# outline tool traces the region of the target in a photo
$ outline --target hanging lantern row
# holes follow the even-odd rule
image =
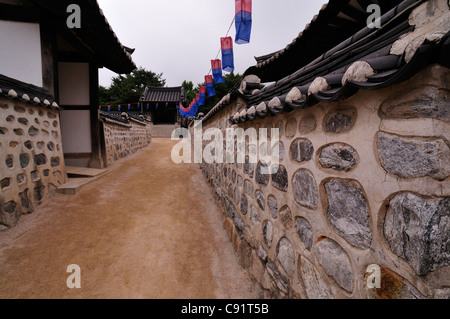
[[[232,37],[229,37],[227,31],[227,36],[220,38],[220,46],[222,54],[222,59],[217,59],[211,60],[211,67],[212,75],[205,75],[205,86],[200,87],[200,92],[187,108],[182,107],[181,102],[179,109],[182,116],[187,117],[195,115],[199,106],[204,105],[206,94],[210,97],[215,96],[214,83],[218,84],[226,82],[223,77],[222,70],[226,72],[234,72],[234,64],[233,41]],[[250,42],[251,31],[252,27],[252,0],[235,0],[235,16],[234,18],[236,30],[235,44],[245,44]]]
[[[197,94],[195,99],[191,101],[189,107],[185,108],[180,101],[178,108],[179,112],[182,117],[192,117],[196,115],[200,106],[205,104],[206,96],[211,97],[216,95],[213,83],[218,84],[226,82],[223,77],[222,70],[226,72],[234,72],[234,66],[233,39],[229,37],[227,31],[227,36],[220,38],[220,46],[222,54],[222,59],[217,59],[211,60],[211,65],[212,75],[209,74],[205,76],[205,86],[201,86],[199,94]],[[235,44],[245,44],[250,42],[251,31],[252,27],[252,0],[235,0],[235,16],[234,18],[236,31]],[[122,105],[113,106],[99,106],[100,111],[122,111]],[[128,111],[141,111],[141,106],[139,102],[138,104],[128,104],[126,107]],[[150,103],[145,106],[145,110],[150,110]],[[159,106],[157,102],[154,109],[158,109]],[[164,107],[168,108],[168,102],[166,102]]]

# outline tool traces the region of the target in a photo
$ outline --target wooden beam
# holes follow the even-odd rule
[[[104,164],[102,158],[101,145],[101,125],[99,117],[98,104],[99,100],[98,95],[98,87],[99,83],[98,76],[98,70],[96,65],[92,63],[89,63],[89,78],[90,98],[90,102],[91,106],[90,113],[91,138],[92,142],[92,154],[91,159],[89,163],[89,168],[96,168],[100,169],[104,168]]]

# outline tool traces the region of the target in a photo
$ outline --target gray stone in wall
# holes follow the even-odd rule
[[[249,175],[250,178],[253,178],[254,176],[254,164],[250,163],[249,155],[245,157],[244,169],[244,173],[248,175]]]
[[[227,195],[232,198],[233,196],[233,188],[232,184],[229,184],[227,187]]]
[[[32,171],[30,174],[31,180],[34,182],[40,180],[40,176],[38,171]]]
[[[290,277],[294,274],[295,266],[295,252],[291,243],[286,237],[283,237],[280,241],[278,245],[278,249],[277,258],[283,268]]]
[[[313,175],[308,170],[302,169],[295,173],[293,178],[294,196],[295,200],[303,206],[308,208],[313,209],[317,208],[318,202],[318,191],[316,183]]]
[[[20,196],[22,206],[27,209],[31,207],[30,206],[29,192],[27,188],[25,191],[19,194],[19,198]]]
[[[255,196],[254,195],[254,187],[252,181],[248,180],[245,180],[244,183],[244,190],[247,195],[251,197]]]
[[[274,156],[276,156],[275,153],[276,155],[275,151],[278,145],[278,155],[279,155],[278,159],[280,162],[284,161],[285,155],[285,148],[284,143],[280,141],[281,142],[276,143],[272,149],[273,155]]]
[[[368,204],[364,194],[359,184],[353,181],[349,181],[334,179],[324,184],[328,202],[327,216],[331,224],[339,235],[344,238],[353,245],[363,249],[369,248],[372,240],[372,234],[369,223],[370,221]]]
[[[272,196],[274,195],[269,195],[268,198],[268,204],[269,210],[273,218],[278,218],[278,203],[276,197]]]
[[[8,187],[10,186],[11,178],[5,178],[1,180],[0,183],[0,187],[3,191],[3,189]]]
[[[291,150],[291,158],[295,161],[299,162],[303,162],[311,160],[314,153],[314,148],[312,144],[309,140],[305,139],[296,139],[291,145],[290,152]]]
[[[286,137],[292,137],[296,135],[297,129],[297,122],[295,118],[291,118],[287,120],[285,132]]]
[[[52,157],[51,160],[51,167],[55,167],[60,165],[60,158],[58,157]]]
[[[238,186],[241,190],[244,185],[244,180],[243,180],[241,175],[238,175]]]
[[[19,185],[25,182],[26,180],[26,175],[24,174],[18,174],[16,178],[17,182]]]
[[[302,256],[300,256],[299,261],[299,272],[305,286],[306,293],[309,299],[334,299],[333,295],[328,286],[328,285],[319,272],[313,265],[311,262]]]
[[[263,225],[263,238],[266,245],[270,248],[272,244],[273,236],[273,226],[271,222],[269,221],[265,221]]]
[[[18,204],[14,201],[9,201],[1,206],[0,209],[0,223],[9,227],[15,226],[18,220],[19,216],[16,211],[17,205]]]
[[[313,233],[312,228],[309,222],[304,218],[301,217],[296,219],[296,229],[301,241],[303,242],[308,250],[311,251],[311,250],[313,243]]]
[[[389,99],[382,104],[380,111],[382,118],[404,119],[419,118],[430,118],[442,120],[450,120],[449,95],[449,91],[446,89],[439,89],[433,86],[427,86],[409,90],[404,93]]]
[[[40,185],[34,188],[34,200],[39,202],[40,201],[43,199],[44,195],[44,187]]]
[[[287,171],[285,167],[279,164],[277,172],[275,174],[271,174],[273,186],[278,189],[283,191],[287,191],[288,187],[288,175]]]
[[[324,130],[329,133],[342,133],[350,131],[353,127],[356,121],[357,116],[357,112],[356,108],[352,107],[348,107],[346,108],[342,108],[334,110],[330,112],[325,116],[324,121]]]
[[[299,130],[301,134],[305,135],[311,133],[315,131],[317,127],[317,121],[314,115],[310,114],[302,119],[299,124]]]
[[[25,143],[24,141],[24,145],[27,149],[31,150],[33,147],[33,146],[31,141],[26,141]]]
[[[234,204],[226,197],[224,195],[224,203],[225,201],[226,210],[230,218],[234,218],[234,216],[236,212],[236,208]]]
[[[55,150],[55,146],[53,142],[49,142],[48,144],[47,142],[47,147],[49,151],[53,151]]]
[[[358,162],[357,156],[357,152],[351,146],[339,143],[324,147],[321,151],[319,157],[319,162],[323,168],[329,168],[338,171],[343,171],[347,172],[351,170]]]
[[[281,222],[286,230],[288,230],[292,229],[293,225],[293,219],[291,211],[289,207],[287,206],[285,206],[280,209],[279,216]]]
[[[33,126],[31,126],[28,131],[28,133],[31,137],[35,136],[39,133],[39,129],[38,129]]]
[[[289,281],[286,277],[281,274],[274,262],[269,261],[266,265],[266,269],[268,273],[272,278],[279,289],[286,294],[288,293],[289,289]]]
[[[4,211],[9,214],[11,214],[15,213],[15,210],[17,206],[16,202],[12,201],[9,202],[4,204],[3,207]]]
[[[45,154],[38,154],[34,156],[34,163],[38,166],[45,165],[47,163],[47,159]]]
[[[8,156],[5,161],[6,166],[9,168],[13,168],[14,164],[14,160],[12,156]]]
[[[256,208],[252,205],[250,209],[250,219],[253,226],[258,225],[261,221],[261,217]]]
[[[243,215],[246,215],[248,212],[248,200],[246,195],[242,194],[241,197],[241,201],[240,208]]]
[[[28,124],[28,120],[25,118],[18,118],[18,122],[23,125],[27,126]]]
[[[436,198],[431,198],[406,192],[396,195],[390,200],[383,227],[385,237],[392,251],[399,256],[405,258],[418,275],[424,275],[439,268],[450,265],[450,197]]]
[[[265,164],[261,162],[259,162],[256,169],[256,174],[255,179],[258,184],[265,186],[267,186],[269,182],[270,175],[268,174],[263,174],[269,172],[268,166]]]
[[[259,190],[258,190],[255,192],[256,200],[260,208],[264,211],[265,211],[265,205],[266,207],[265,201],[265,197],[263,193]]]
[[[415,178],[428,176],[441,181],[450,175],[450,149],[444,140],[439,138],[427,139],[404,137],[394,135],[380,132],[378,135],[378,142],[377,144],[378,152],[382,166],[389,173],[404,178]]]
[[[265,262],[266,260],[267,262],[268,255],[267,253],[261,244],[262,243],[258,243],[258,253],[257,251],[258,256],[261,260]]]
[[[246,225],[244,221],[240,215],[236,213],[234,216],[233,221],[237,229],[241,231],[242,232],[244,232]]]
[[[353,274],[349,258],[347,254],[341,246],[334,241],[328,238],[324,238],[315,244],[313,248],[314,253],[318,261],[327,274],[336,281],[337,284],[342,288],[351,293],[353,290]]]

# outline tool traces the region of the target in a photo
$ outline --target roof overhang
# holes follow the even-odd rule
[[[127,74],[132,72],[136,67],[131,57],[134,50],[122,45],[106,19],[96,0],[79,0],[75,3],[80,6],[81,12],[81,28],[68,29],[67,24],[67,19],[69,15],[66,8],[75,1],[69,0],[29,0],[24,2],[30,9],[38,11],[44,14],[45,20],[52,24],[57,29],[70,34],[91,52],[92,56],[99,67],[105,67],[119,74]]]

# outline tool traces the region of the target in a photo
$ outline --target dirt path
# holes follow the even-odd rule
[[[30,216],[24,216],[16,227],[0,234],[0,298],[175,298],[179,299],[206,298],[256,298],[256,294],[246,274],[238,264],[238,259],[225,232],[215,203],[197,165],[175,165],[170,158],[170,151],[174,143],[169,140],[155,139],[150,147],[117,164],[113,172],[86,186],[75,196],[54,194]],[[78,264],[81,269],[81,289],[67,289],[66,281],[70,274],[65,271],[70,264]]]

